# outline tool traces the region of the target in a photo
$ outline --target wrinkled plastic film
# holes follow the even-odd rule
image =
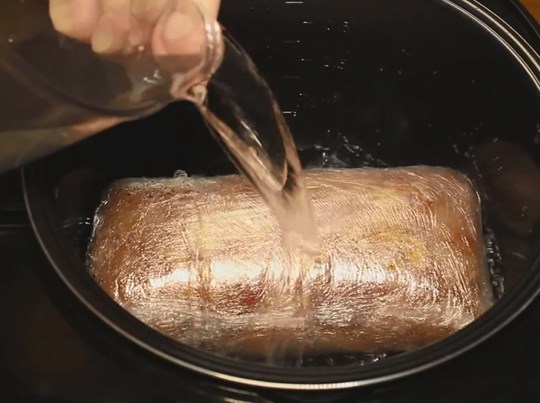
[[[220,354],[264,357],[291,352],[305,354],[394,352],[416,349],[443,339],[475,320],[492,305],[493,295],[485,259],[479,199],[470,182],[461,174],[445,168],[415,167],[399,169],[332,169],[306,171],[306,180],[322,242],[321,254],[302,273],[301,278],[290,278],[290,257],[282,247],[280,227],[258,194],[244,178],[237,175],[211,178],[129,179],[116,182],[108,189],[95,216],[94,233],[89,252],[89,269],[99,284],[115,301],[146,324],[185,344]]]

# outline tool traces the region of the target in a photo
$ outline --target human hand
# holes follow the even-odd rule
[[[90,43],[94,52],[101,54],[128,54],[150,46],[155,56],[193,55],[200,53],[205,43],[203,21],[192,17],[194,3],[187,0],[49,0],[50,16],[55,29],[65,35],[84,42]],[[219,10],[220,0],[193,0],[204,14],[215,20]]]

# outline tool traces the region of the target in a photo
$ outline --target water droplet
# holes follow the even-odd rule
[[[188,176],[187,172],[183,170],[179,169],[180,170],[176,170],[173,175],[174,178],[187,178]]]
[[[297,115],[297,111],[283,111],[281,112],[285,115],[291,115],[292,117],[296,117]]]

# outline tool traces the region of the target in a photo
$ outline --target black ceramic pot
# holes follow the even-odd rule
[[[209,175],[235,172],[233,167],[209,133],[191,104],[176,104],[147,119],[125,124],[24,168],[23,177],[27,205],[34,229],[57,277],[89,312],[132,344],[161,360],[196,372],[239,383],[285,389],[325,389],[353,387],[383,382],[427,369],[467,351],[501,329],[534,299],[540,288],[539,246],[540,194],[540,68],[538,26],[517,13],[513,15],[525,38],[493,12],[473,0],[320,0],[296,1],[225,1],[222,21],[251,55],[272,86],[289,121],[305,166],[399,166],[421,164],[449,166],[462,170],[475,181],[482,196],[493,280],[501,299],[487,314],[450,338],[428,348],[383,359],[377,362],[329,366],[315,359],[309,367],[281,368],[237,361],[211,355],[183,346],[145,326],[109,299],[84,269],[84,257],[90,232],[91,219],[103,190],[114,178],[170,176],[177,170]]]

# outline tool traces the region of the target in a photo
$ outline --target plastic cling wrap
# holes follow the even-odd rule
[[[242,176],[229,176],[209,178],[127,179],[113,183],[106,192],[95,217],[93,238],[89,250],[89,269],[99,284],[115,301],[146,324],[183,343],[218,354],[269,357],[276,351],[311,354],[398,352],[418,348],[445,338],[468,324],[488,309],[494,300],[485,261],[479,199],[469,180],[453,170],[433,166],[389,169],[324,169],[306,171],[306,180],[322,242],[321,254],[304,270],[290,271],[289,256],[282,246],[280,227],[258,194]]]

